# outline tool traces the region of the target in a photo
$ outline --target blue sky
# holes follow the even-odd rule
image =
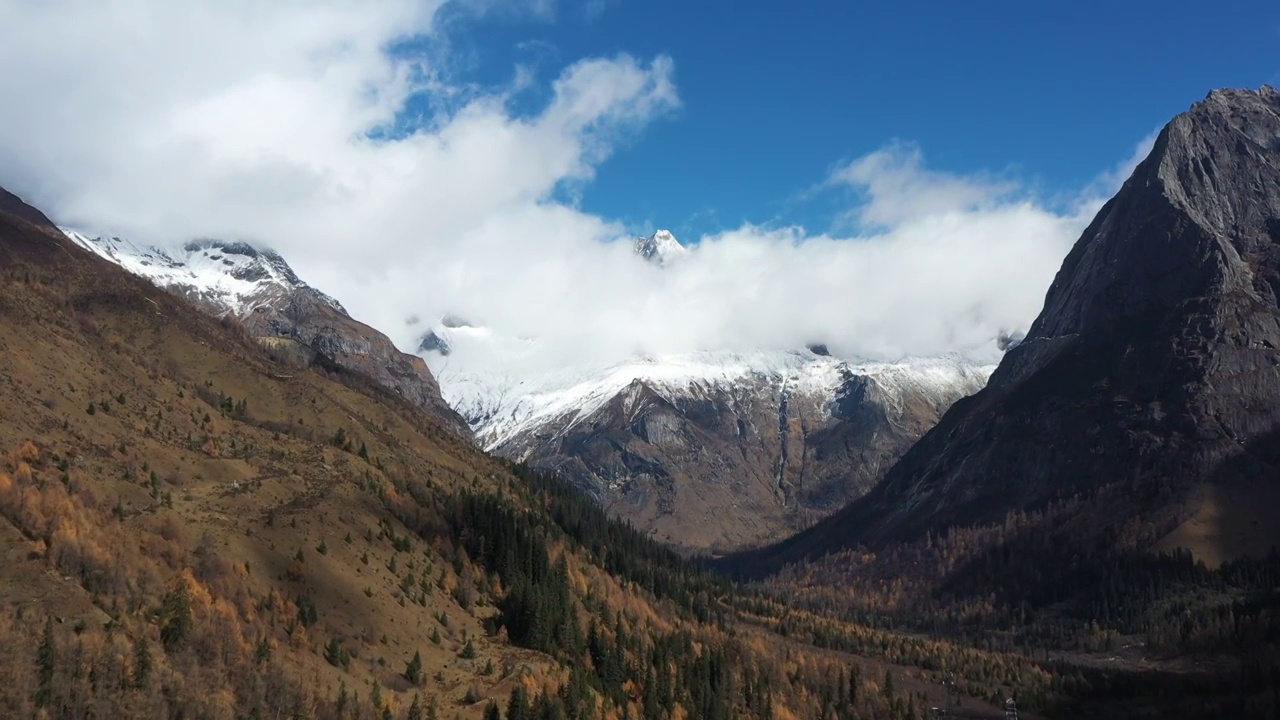
[[[951,2],[915,1],[884,3],[824,1],[807,3],[652,0],[601,0],[561,2],[522,12],[501,5],[479,15],[453,11],[447,20],[452,74],[483,85],[510,84],[518,64],[547,82],[577,58],[627,53],[643,58],[664,54],[672,57],[682,107],[648,126],[600,167],[596,179],[579,190],[582,209],[638,227],[668,226],[685,238],[735,227],[746,221],[764,225],[802,224],[811,232],[826,231],[847,201],[837,191],[812,193],[837,163],[864,155],[895,140],[918,144],[930,167],[959,174],[1013,175],[1045,197],[1072,193],[1129,155],[1140,140],[1214,87],[1274,84],[1280,77],[1280,6],[1273,2]],[[544,81],[518,97],[516,110],[534,111],[549,98]]]

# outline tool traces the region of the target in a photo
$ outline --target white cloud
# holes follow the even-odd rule
[[[507,90],[459,88],[425,54],[388,53],[408,41],[447,48],[434,24],[440,5],[420,0],[347,1],[125,0],[0,2],[0,183],[27,195],[61,221],[163,244],[200,236],[246,239],[279,248],[300,274],[409,347],[417,338],[405,319],[454,313],[489,325],[505,336],[538,336],[549,357],[617,358],[630,353],[717,348],[792,347],[821,340],[840,353],[878,358],[959,352],[990,359],[1000,331],[1025,327],[1036,314],[1054,272],[1087,218],[1046,209],[1012,180],[962,177],[929,170],[919,149],[897,144],[837,169],[828,182],[854,188],[862,198],[850,211],[868,233],[847,239],[751,225],[703,239],[680,261],[660,271],[635,259],[620,225],[554,200],[566,186],[590,181],[597,165],[646,125],[680,105],[670,58],[588,58],[566,67],[550,89],[550,104],[530,118],[509,112]],[[382,137],[370,131],[393,126],[408,104],[429,109],[421,130]],[[512,89],[532,81],[513,68]]]
[[[848,186],[865,192],[866,200],[850,213],[858,223],[865,226],[891,227],[923,216],[952,212],[977,211],[989,209],[1017,189],[1013,183],[976,177],[961,177],[926,169],[921,149],[912,145],[895,143],[836,169],[828,180],[829,184]]]

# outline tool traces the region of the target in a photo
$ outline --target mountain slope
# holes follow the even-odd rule
[[[53,222],[37,209],[26,203],[19,197],[0,187],[0,212],[6,213],[42,228],[54,228]]]
[[[843,717],[906,717],[922,697],[938,702],[939,687],[922,667],[957,666],[1026,680],[1027,689],[1048,687],[1026,659],[904,637],[804,613],[786,615],[788,636],[777,633],[784,611],[776,602],[744,594],[604,514],[565,484],[491,458],[383,385],[341,368],[300,368],[265,350],[236,323],[216,320],[184,300],[76,246],[54,228],[0,211],[0,488],[0,678],[0,705],[10,717],[328,718],[491,717],[500,702],[508,718],[698,717],[707,719],[818,717],[833,703]],[[845,638],[837,647],[808,645],[809,635],[836,626]],[[984,679],[965,687],[969,695],[986,694]],[[898,690],[876,684],[892,671]]]
[[[604,367],[573,367],[542,375],[469,372],[440,357],[433,361],[448,400],[472,426],[481,445],[494,452],[563,475],[601,501],[609,511],[662,540],[696,548],[735,547],[768,541],[810,524],[870,489],[897,457],[931,425],[952,402],[981,388],[990,370],[959,361],[928,360],[855,364],[807,350],[794,352],[708,352],[650,357]],[[466,346],[470,333],[439,329],[450,344]]]
[[[880,547],[959,525],[1000,522],[1008,512],[1044,508],[1056,500],[1083,499],[1079,525],[1085,534],[1109,527],[1127,527],[1149,547],[1186,547],[1212,563],[1244,553],[1263,554],[1280,540],[1280,523],[1256,510],[1280,499],[1280,263],[1280,93],[1266,86],[1261,91],[1216,91],[1163,128],[1151,153],[1080,237],[1048,292],[1044,308],[1023,342],[1005,356],[984,391],[959,402],[901,460],[874,491],[812,530],[744,561],[764,567],[856,544]]]
[[[440,396],[439,386],[421,358],[399,351],[385,334],[350,317],[338,301],[301,281],[280,254],[248,245],[210,240],[189,243],[175,251],[132,243],[125,239],[63,228],[63,232],[77,244],[164,288],[184,296],[215,317],[234,317],[252,334],[275,346],[279,352],[298,355],[306,362],[315,361],[316,355],[328,362],[369,376],[438,418],[461,435],[469,438],[470,430]]]

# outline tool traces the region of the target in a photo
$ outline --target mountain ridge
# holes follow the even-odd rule
[[[982,387],[991,368],[955,358],[907,359],[894,363],[853,362],[812,350],[659,354],[611,364],[564,366],[543,374],[472,369],[458,358],[498,341],[484,328],[439,328],[430,335],[451,352],[425,352],[448,400],[470,424],[482,446],[505,457],[564,475],[621,517],[667,541],[699,550],[757,544],[808,524],[870,488],[898,455],[933,423],[951,402]],[[533,346],[504,350],[513,359]]]
[[[277,346],[281,352],[297,356],[297,346],[280,346],[279,340],[293,340],[307,349],[298,360],[311,363],[314,353],[337,365],[364,373],[441,420],[463,437],[471,437],[470,429],[441,397],[438,383],[421,357],[401,352],[384,333],[351,317],[337,300],[301,280],[280,254],[244,243],[212,240],[193,241],[171,250],[137,244],[125,239],[62,227],[62,232],[78,245],[159,286],[183,296],[216,317],[233,317],[251,334]]]
[[[1259,527],[1251,540],[1232,539],[1231,519],[1276,490],[1265,478],[1280,475],[1280,311],[1280,93],[1266,85],[1260,91],[1216,91],[1170,122],[1160,133],[1151,152],[1082,234],[1048,291],[1044,308],[1022,342],[1007,353],[984,390],[959,402],[890,470],[881,486],[816,527],[740,561],[766,567],[860,544],[877,549],[956,526],[999,522],[1009,511],[1030,511],[1078,493],[1088,497],[1109,487],[1128,501],[1096,506],[1096,523],[1150,523],[1149,542],[1165,547],[1185,546],[1214,563],[1247,547],[1261,554],[1280,537],[1274,522]],[[1215,510],[1204,503],[1222,488],[1245,499]],[[1196,538],[1187,526],[1207,522],[1209,535]]]

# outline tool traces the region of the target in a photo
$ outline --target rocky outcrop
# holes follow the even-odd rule
[[[429,412],[452,430],[465,437],[471,437],[471,430],[461,418],[441,397],[439,386],[422,358],[399,351],[386,335],[352,318],[328,297],[307,288],[288,293],[271,302],[258,305],[239,318],[252,335],[263,337],[292,338],[340,366],[363,374]]]
[[[756,557],[760,563],[793,560],[857,543],[875,547],[957,525],[1000,521],[1008,511],[1043,507],[1061,497],[1085,498],[1090,524],[1138,523],[1163,546],[1181,544],[1186,523],[1197,518],[1217,525],[1198,535],[1197,553],[1264,552],[1280,535],[1276,516],[1242,529],[1235,522],[1258,497],[1275,497],[1280,472],[1280,93],[1268,86],[1258,91],[1218,90],[1164,127],[1150,154],[1083,233],[1048,290],[1044,309],[1023,340],[1007,353],[984,391],[956,403],[869,494],[818,526]],[[1202,512],[1205,498],[1235,497],[1238,507],[1216,506],[1208,517]]]

